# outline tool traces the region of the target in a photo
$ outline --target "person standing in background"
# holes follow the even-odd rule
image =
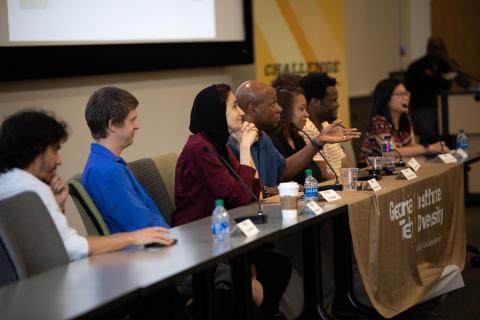
[[[453,80],[463,87],[467,87],[471,83],[460,69],[459,64],[449,55],[444,42],[441,38],[433,37],[429,39],[427,46],[427,54],[421,58],[415,61],[409,66],[406,74],[405,83],[407,88],[411,93],[411,106],[413,110],[413,123],[415,131],[420,137],[420,144],[427,145],[438,141],[438,101],[437,94],[442,91],[446,91],[450,90]]]

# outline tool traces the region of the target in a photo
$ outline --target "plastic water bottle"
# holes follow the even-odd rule
[[[386,171],[387,174],[390,174],[394,172],[395,168],[395,160],[394,145],[390,135],[384,135],[384,139],[381,146],[382,148],[382,155],[384,159],[383,166]]]
[[[212,213],[211,217],[211,221],[212,235],[214,241],[222,241],[228,239],[230,235],[230,217],[228,211],[224,207],[224,203],[223,199],[215,199],[215,208]]]
[[[456,142],[456,148],[458,149],[462,149],[466,152],[468,152],[468,139],[464,131],[464,129],[460,129],[458,135],[457,133]]]
[[[318,199],[318,182],[312,175],[312,170],[308,168],[305,172],[306,176],[304,184],[304,199],[307,201],[312,201],[310,200],[317,201]]]

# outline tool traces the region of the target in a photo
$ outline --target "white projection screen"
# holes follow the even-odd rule
[[[225,65],[248,63],[253,62],[252,43],[251,0],[0,0],[0,43],[1,63],[0,80],[8,80],[92,74]]]

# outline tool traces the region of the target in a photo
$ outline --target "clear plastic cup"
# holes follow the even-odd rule
[[[343,186],[343,190],[346,191],[350,191],[357,190],[357,181],[359,168],[341,168],[341,178]]]
[[[369,170],[369,174],[372,174],[377,176],[380,177],[382,176],[383,158],[384,157],[368,157],[368,164],[373,167],[370,169]]]

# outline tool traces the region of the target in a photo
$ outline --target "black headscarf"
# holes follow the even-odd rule
[[[214,84],[199,92],[195,98],[191,111],[190,124],[189,128],[192,133],[205,133],[217,152],[222,156],[229,161],[227,154],[226,144],[228,141],[229,135],[226,114],[226,103],[222,101]]]

